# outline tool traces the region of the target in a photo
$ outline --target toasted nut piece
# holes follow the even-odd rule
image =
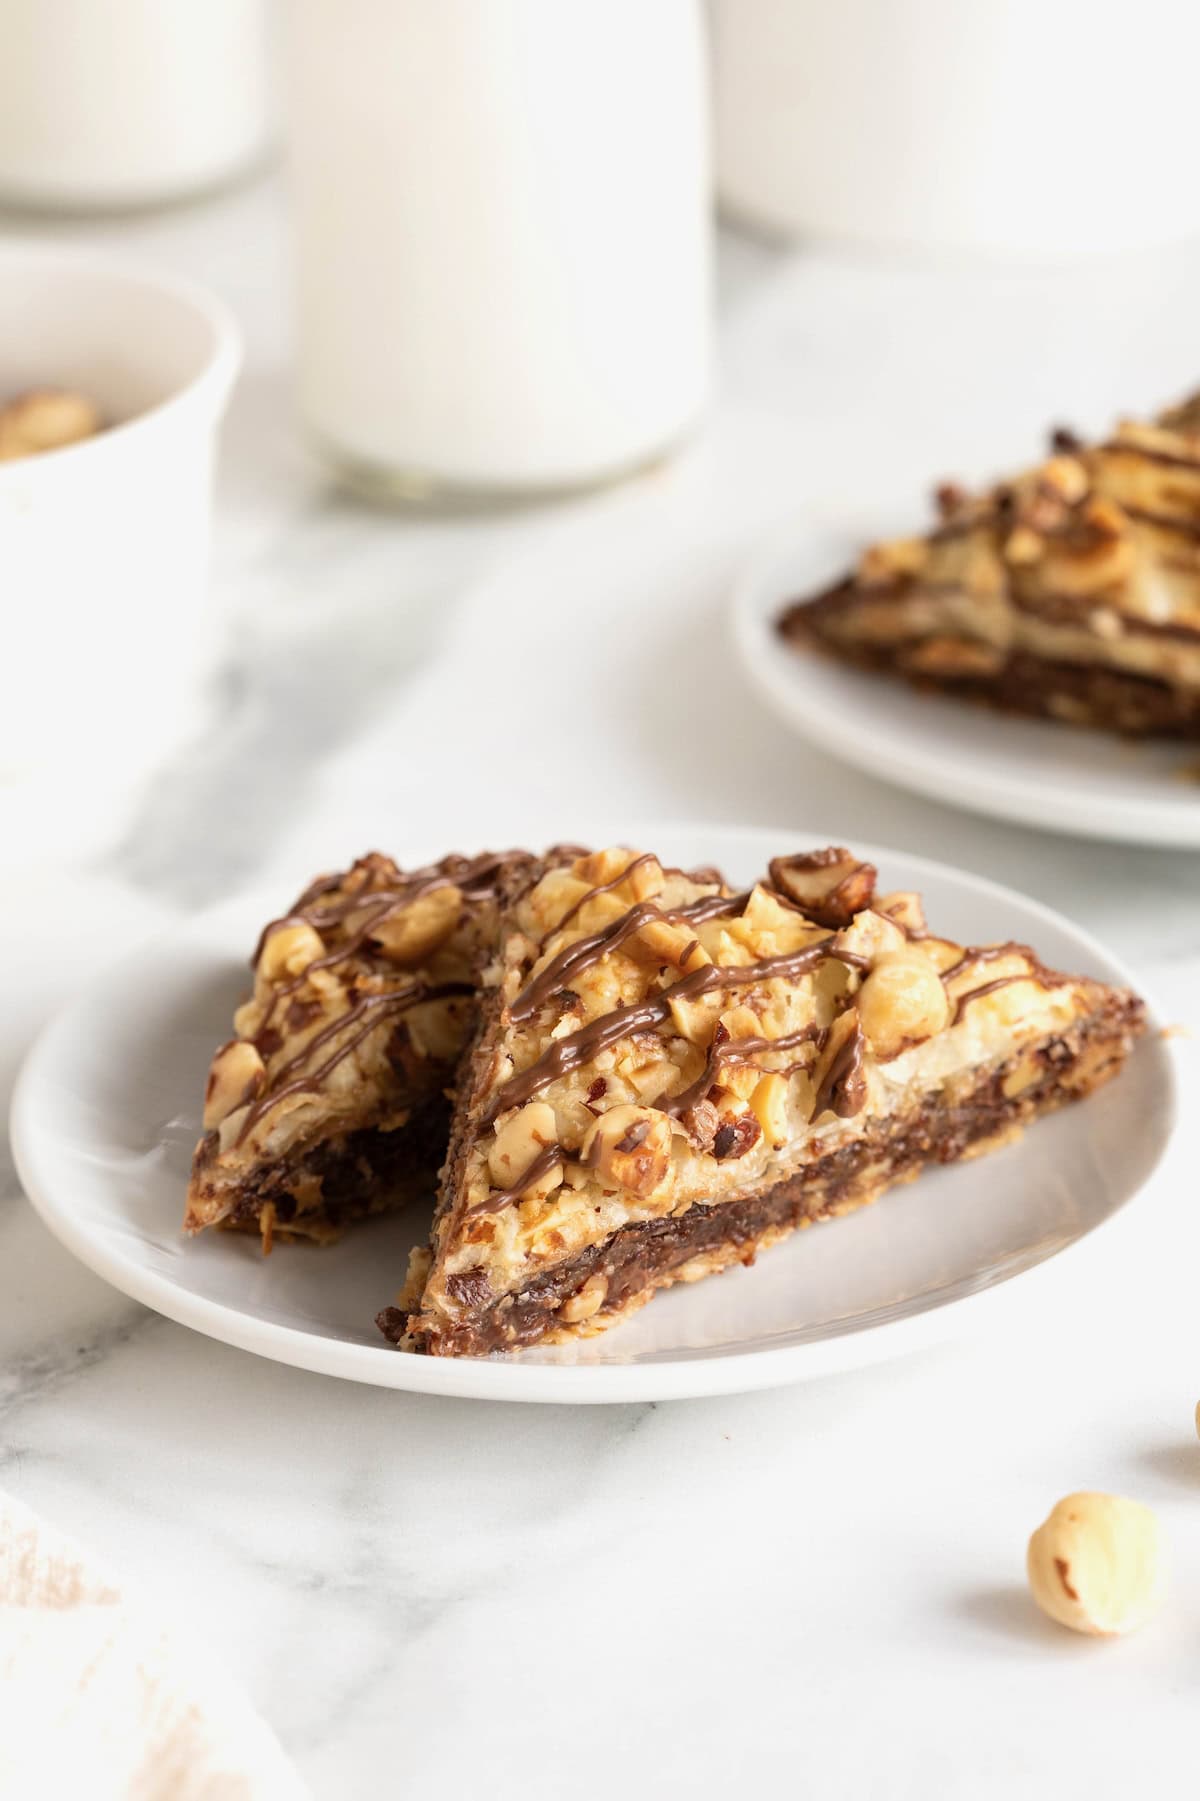
[[[591,887],[617,879],[637,854],[625,847],[612,846],[588,854],[578,859],[572,866],[572,874]]]
[[[94,403],[84,395],[73,391],[44,389],[31,391],[14,399],[0,410],[0,462],[62,448],[94,436],[103,429],[103,421]]]
[[[850,1007],[836,1016],[830,1026],[825,1043],[811,1077],[813,1093],[813,1119],[830,1110],[839,1118],[850,1118],[862,1111],[867,1099],[867,1086],[862,1064],[864,1037],[861,1020],[856,1007]]]
[[[248,999],[235,1010],[233,1021],[235,1033],[240,1038],[253,1038],[256,1034],[263,1018],[263,1008],[256,999]]]
[[[939,516],[944,520],[950,520],[972,503],[970,493],[958,481],[946,480],[937,484],[933,491],[933,500]]]
[[[786,904],[774,890],[760,883],[756,886],[741,913],[719,928],[714,956],[717,961],[727,960],[719,948],[723,940],[731,947],[730,961],[743,962],[742,950],[747,951],[754,961],[789,954],[819,940],[821,930],[793,905]]]
[[[908,1045],[929,1038],[948,1024],[950,1005],[941,978],[931,962],[914,949],[907,949],[881,959],[867,976],[857,998],[860,1020],[874,1055],[883,1058],[894,1056]]]
[[[906,953],[908,949],[907,939],[899,926],[874,909],[867,908],[855,915],[851,923],[836,934],[830,947],[836,956],[844,952],[866,958],[872,966],[890,955]]]
[[[1088,617],[1089,628],[1100,638],[1110,641],[1123,637],[1125,631],[1125,625],[1119,613],[1109,606],[1099,606],[1092,609]]]
[[[721,1015],[719,1031],[725,1034],[725,1040],[733,1041],[771,1037],[770,1033],[754,1011],[745,1005],[735,1005]],[[719,1078],[720,1086],[742,1102],[750,1101],[762,1073],[749,1062],[742,1063],[732,1056],[722,1063]]]
[[[770,1072],[759,1080],[750,1098],[750,1105],[768,1142],[777,1149],[787,1142],[790,1132],[787,1108],[788,1084],[784,1075]]]
[[[1013,1067],[1002,1080],[1002,1094],[1007,1098],[1014,1098],[1035,1084],[1043,1074],[1044,1066],[1032,1052],[1027,1052],[1018,1058]]]
[[[668,964],[685,974],[710,963],[711,959],[700,943],[694,930],[684,923],[663,919],[650,921],[641,927],[629,943],[630,951],[644,947],[657,962]]]
[[[694,1045],[707,1047],[715,1024],[725,1004],[724,996],[718,990],[692,998],[674,998],[668,989],[667,997],[674,1025],[680,1035]]]
[[[1040,472],[1039,483],[1042,488],[1051,491],[1063,502],[1071,506],[1083,499],[1088,490],[1089,478],[1085,465],[1076,457],[1065,455],[1051,457],[1043,466]]]
[[[258,964],[258,975],[268,982],[280,982],[299,975],[310,965],[325,954],[325,947],[319,935],[312,926],[302,921],[285,921],[269,933],[263,945]]]
[[[574,877],[567,868],[550,870],[536,885],[527,898],[527,904],[544,933],[548,933],[569,913],[574,913],[590,891],[590,885]]]
[[[962,961],[965,947],[953,941],[928,935],[920,941],[919,953],[927,958],[940,973],[945,973]]]
[[[404,1040],[405,1034],[417,1059],[431,1059],[450,1065],[454,1064],[462,1050],[467,1030],[468,1016],[462,998],[452,996],[414,1006],[403,1016],[404,1031],[393,1036],[388,1055],[394,1066],[405,1066]]]
[[[740,1102],[749,1102],[757,1086],[761,1072],[751,1064],[731,1061],[722,1065],[720,1076],[720,1086]]]
[[[223,1119],[217,1128],[219,1153],[223,1155],[235,1145],[247,1120],[250,1110],[248,1104],[237,1108]]]
[[[830,847],[807,855],[774,859],[768,868],[772,885],[799,906],[806,915],[820,924],[835,928],[848,925],[853,915],[871,903],[877,872],[871,864],[862,862],[844,847]]]
[[[459,887],[449,884],[421,895],[401,911],[386,915],[368,935],[383,951],[391,961],[404,965],[418,961],[433,952],[457,926],[463,910],[463,896]]]
[[[1096,498],[1082,511],[1086,533],[1078,543],[1065,544],[1052,540],[1048,543],[1039,576],[1047,586],[1064,595],[1083,598],[1125,584],[1133,573],[1138,555],[1127,517],[1112,502]]]
[[[1005,650],[979,640],[947,634],[925,637],[902,652],[900,658],[903,668],[910,673],[948,679],[991,676],[997,674],[1005,665],[1007,658]]]
[[[665,1057],[629,1070],[627,1079],[641,1101],[651,1107],[664,1095],[676,1088],[679,1082],[679,1070],[674,1062]]]
[[[905,933],[916,936],[922,935],[928,930],[921,895],[914,892],[898,891],[874,899],[874,910],[896,923]]]
[[[214,1056],[207,1081],[203,1117],[205,1131],[215,1130],[233,1112],[249,1103],[262,1087],[265,1077],[265,1066],[256,1046],[235,1038],[220,1048]]]
[[[651,858],[644,863],[635,858],[629,866],[622,885],[626,887],[636,903],[652,898],[660,893],[664,885],[664,873],[657,859]]]
[[[760,882],[754,888],[739,917],[732,923],[731,927],[745,928],[737,934],[753,941],[754,936],[777,933],[795,926],[797,919],[795,912],[781,903],[777,894]]]
[[[1021,525],[1014,528],[1009,534],[1004,543],[1004,555],[1009,564],[1028,565],[1036,563],[1042,555],[1045,545],[1044,539],[1029,526]]]
[[[1133,572],[1137,553],[1128,516],[1115,499],[1106,495],[1087,495],[1075,484],[1068,497],[1049,479],[1058,465],[1048,464],[1034,487],[1019,494],[1014,525],[1004,544],[1004,558],[1011,565],[1036,568],[1036,581],[1059,596],[1082,598],[1126,582]],[[1086,476],[1079,466],[1067,461],[1062,467],[1077,470],[1086,486]]]
[[[563,1179],[562,1164],[557,1164],[528,1189],[520,1189],[521,1178],[545,1149],[557,1142],[557,1123],[554,1109],[545,1101],[531,1101],[499,1129],[488,1154],[488,1173],[497,1188],[517,1190],[522,1199],[542,1199],[560,1185]]]
[[[1137,1629],[1159,1606],[1165,1581],[1164,1543],[1156,1516],[1144,1505],[1124,1498],[1082,1491],[1061,1499],[1030,1539],[1027,1556],[1028,1579],[1035,1601],[1050,1618],[1074,1630],[1095,1635],[1113,1635]]]
[[[720,1116],[720,1121],[713,1140],[711,1153],[716,1160],[729,1161],[738,1159],[747,1153],[761,1138],[762,1132],[758,1119],[751,1110],[736,1111],[724,1110]]]
[[[858,577],[863,584],[869,586],[889,585],[901,579],[917,574],[924,567],[930,553],[928,543],[922,538],[907,538],[887,541],[873,545],[864,552],[858,565]]]
[[[585,1136],[581,1149],[581,1160],[604,1178],[639,1196],[650,1196],[661,1186],[670,1170],[671,1122],[667,1116],[653,1109],[626,1104],[615,1107],[600,1116]]]
[[[590,1278],[576,1293],[568,1298],[559,1309],[558,1316],[565,1324],[577,1324],[593,1317],[601,1308],[607,1295],[608,1279],[603,1273],[597,1273]]]
[[[763,1022],[752,1008],[740,1003],[728,1008],[720,1015],[720,1023],[731,1040],[754,1038],[765,1035]]]

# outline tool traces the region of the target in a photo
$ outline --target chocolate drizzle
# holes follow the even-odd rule
[[[966,969],[976,964],[992,962],[1008,956],[1020,955],[1029,959],[1036,969],[1041,967],[1031,947],[1016,941],[1007,941],[966,950],[957,961],[941,972],[943,982],[948,982]]]
[[[296,1094],[318,1092],[328,1076],[383,1020],[410,1010],[418,1005],[448,997],[470,995],[475,991],[471,983],[447,982],[434,985],[416,983],[408,990],[399,994],[379,994],[364,997],[313,1037],[300,1052],[276,1071],[272,1089],[251,1106],[235,1140],[239,1146],[259,1122],[284,1099]],[[325,1061],[303,1073],[291,1074],[305,1070],[313,1054],[354,1026],[358,1027]]]
[[[649,923],[695,923],[742,909],[749,895],[729,896],[709,896],[672,910],[661,910],[652,900],[638,903],[619,918],[600,930],[576,940],[554,956],[541,972],[528,983],[509,1007],[510,1018],[517,1024],[531,1017],[548,1001],[563,990],[571,979],[601,960]],[[581,898],[580,906],[592,898],[590,894]]]
[[[352,955],[387,916],[437,888],[455,886],[478,901],[495,892],[496,878],[513,864],[526,859],[526,853],[513,851],[497,853],[485,852],[469,859],[453,855],[437,863],[404,873],[378,852],[358,860],[351,872],[323,877],[312,883],[289,913],[267,923],[260,935],[251,962],[257,965],[269,935],[283,925],[305,923],[322,933],[340,924],[366,904],[381,903],[341,954]],[[324,896],[349,885],[360,871],[364,879],[340,900],[326,908],[316,905]]]
[[[1058,976],[1043,965],[1030,946],[1014,941],[966,950],[957,962],[942,972],[942,980],[945,985],[963,971],[976,965],[989,963],[1006,957],[1019,956],[1027,959],[1030,968],[986,982],[962,993],[956,999],[951,1025],[959,1024],[970,1003],[1018,982],[1030,981],[1047,990],[1064,985],[1070,978]]]
[[[725,1065],[750,1061],[754,1056],[764,1052],[780,1052],[811,1043],[819,1046],[827,1030],[813,1023],[794,1032],[772,1039],[762,1036],[750,1036],[735,1039],[720,1027],[711,1042],[703,1070],[693,1083],[675,1095],[661,1097],[656,1103],[656,1109],[674,1118],[680,1118],[705,1097]],[[788,1074],[806,1066],[802,1063],[791,1065]]]
[[[509,1188],[491,1192],[486,1198],[469,1209],[467,1217],[498,1212],[511,1203],[518,1200],[552,1171],[566,1161],[566,1153],[560,1145],[552,1144],[543,1148],[527,1168],[518,1182]]]
[[[578,913],[582,908],[600,895],[611,892],[636,871],[658,862],[653,853],[643,853],[633,858],[617,875],[589,889],[571,906],[558,922],[556,930],[562,930]]]
[[[669,1019],[674,1001],[695,999],[718,988],[741,989],[759,981],[800,976],[830,957],[862,970],[868,967],[868,960],[850,951],[833,951],[831,939],[788,954],[736,966],[705,965],[659,993],[615,1009],[552,1044],[530,1067],[511,1076],[498,1090],[480,1123],[491,1124],[499,1114],[526,1101],[556,1080],[592,1060],[606,1048],[635,1033],[654,1028]],[[604,955],[603,948],[593,955]]]
[[[958,997],[951,1024],[959,1024],[969,1004],[977,1000],[1018,982],[1032,980],[1038,981],[1041,986],[1050,986],[1039,977],[1025,972],[995,979],[970,990]]]
[[[270,934],[287,925],[306,925],[320,934],[335,932],[353,919],[353,927],[330,948],[288,979],[274,984],[255,1033],[248,1039],[267,1060],[283,1042],[278,1026],[281,1011],[291,1029],[299,1031],[304,1023],[296,1018],[297,996],[316,972],[333,970],[363,955],[371,939],[387,919],[429,893],[453,886],[477,904],[497,892],[497,879],[507,870],[530,860],[523,852],[486,853],[470,858],[451,856],[436,864],[405,873],[377,852],[359,860],[350,872],[323,877],[310,885],[290,913],[268,923],[260,936],[253,959],[257,966]],[[234,1142],[239,1146],[278,1103],[299,1093],[316,1093],[333,1070],[383,1021],[438,999],[472,995],[475,987],[466,981],[426,984],[414,978],[406,989],[357,996],[350,990],[352,1004],[271,1075],[271,1086],[252,1104]],[[336,1040],[336,1050],[314,1066],[313,1058]],[[340,891],[342,897],[326,905],[326,898]]]
[[[813,1109],[814,1120],[824,1111],[832,1111],[838,1118],[850,1118],[861,1112],[866,1100],[866,1081],[864,1067],[865,1039],[860,1022],[856,1016],[853,1027],[844,1043],[832,1059],[816,1091]]]

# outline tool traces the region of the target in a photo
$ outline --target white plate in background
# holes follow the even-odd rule
[[[917,691],[902,680],[862,671],[790,645],[777,634],[774,623],[789,601],[820,592],[853,567],[864,544],[815,525],[774,538],[749,562],[733,593],[732,624],[739,659],[756,690],[800,737],[868,773],[948,803],[1026,825],[1091,837],[1188,849],[1200,848],[1200,743],[1145,743],[990,709],[961,699]]]
[[[1147,1181],[1166,1145],[1174,1111],[1172,1052],[1157,1032],[1138,1044],[1128,1070],[1101,1094],[1037,1124],[1022,1140],[982,1160],[934,1170],[856,1214],[798,1233],[747,1268],[671,1290],[610,1332],[586,1341],[493,1359],[439,1359],[401,1354],[384,1343],[372,1321],[403,1281],[408,1249],[428,1228],[422,1212],[367,1222],[330,1249],[283,1245],[264,1259],[257,1237],[217,1232],[186,1242],[179,1228],[208,1060],[248,982],[247,955],[264,920],[278,913],[287,895],[236,903],[185,923],[93,982],[47,1027],[26,1060],[13,1103],[12,1136],[21,1180],[43,1220],[70,1251],[114,1286],[170,1318],[225,1342],[299,1367],[396,1389],[509,1401],[624,1402],[740,1392],[890,1359],[1006,1308],[1010,1321],[1053,1277],[1051,1260],[1111,1219]],[[962,941],[1030,940],[1051,965],[1123,983],[1129,973],[1097,943],[1056,913],[988,881],[904,853],[857,847],[879,865],[883,887],[919,888],[935,928]],[[737,883],[751,882],[772,855],[812,844],[814,835],[712,826],[656,831],[652,848],[683,866],[715,862]]]

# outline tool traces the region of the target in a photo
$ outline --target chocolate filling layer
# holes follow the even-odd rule
[[[1115,1073],[1144,1024],[1142,1003],[1135,997],[1115,994],[1107,1007],[1067,1035],[1052,1038],[1024,1053],[1041,1071],[1017,1096],[1005,1096],[1004,1085],[1013,1063],[988,1071],[974,1090],[953,1104],[937,1093],[904,1119],[873,1121],[862,1136],[800,1173],[755,1194],[717,1206],[695,1205],[683,1215],[638,1223],[534,1279],[527,1288],[487,1305],[486,1283],[470,1288],[471,1271],[459,1281],[472,1312],[432,1330],[427,1322],[415,1329],[413,1349],[435,1355],[481,1355],[528,1346],[555,1328],[558,1308],[597,1274],[607,1279],[605,1300],[596,1325],[675,1279],[683,1266],[696,1257],[711,1256],[720,1263],[751,1262],[761,1240],[862,1204],[928,1163],[954,1162],[971,1148],[1091,1090]],[[408,1328],[408,1315],[390,1306],[376,1320],[385,1336],[398,1343]]]
[[[235,1229],[257,1229],[262,1209],[269,1201],[275,1208],[275,1227],[285,1231],[300,1217],[303,1224],[318,1223],[336,1229],[353,1220],[400,1205],[420,1194],[432,1195],[449,1128],[449,1102],[441,1095],[415,1106],[408,1123],[388,1132],[376,1127],[351,1132],[284,1159],[241,1188],[234,1207],[221,1223]],[[319,1204],[300,1207],[299,1200],[315,1181],[320,1184]]]

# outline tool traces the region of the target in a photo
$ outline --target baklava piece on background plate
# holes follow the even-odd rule
[[[814,650],[921,686],[1064,722],[1146,737],[1200,738],[1200,401],[1198,397],[1146,424],[1123,422],[1106,441],[1088,446],[1068,433],[1055,433],[1053,456],[1034,469],[975,498],[951,485],[938,491],[941,523],[926,536],[879,543],[866,551],[854,572],[826,592],[791,604],[777,623],[783,638],[800,652]]]

